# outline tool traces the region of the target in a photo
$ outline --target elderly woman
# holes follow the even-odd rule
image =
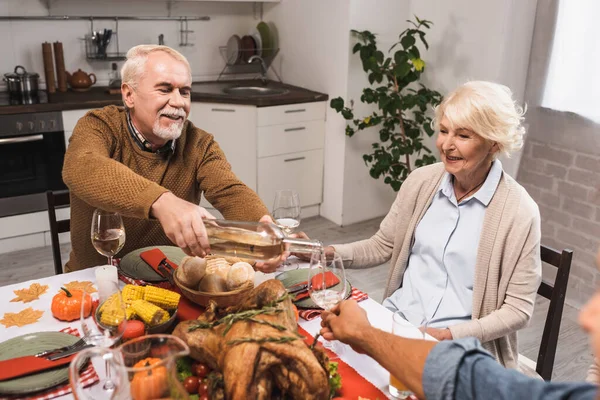
[[[394,311],[400,311],[412,324],[419,325],[426,319],[428,333],[440,340],[474,337],[480,340],[503,366],[514,368],[518,365],[517,331],[526,326],[532,314],[535,295],[541,278],[540,241],[540,219],[538,207],[522,186],[504,172],[497,155],[501,153],[508,155],[522,146],[524,129],[521,125],[523,112],[515,103],[508,87],[488,82],[468,82],[450,93],[436,110],[435,124],[438,131],[437,146],[442,162],[417,169],[411,173],[402,186],[390,211],[381,223],[379,231],[369,239],[348,244],[328,246],[340,254],[349,268],[375,267],[392,259],[383,305]]]

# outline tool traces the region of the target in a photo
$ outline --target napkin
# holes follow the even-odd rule
[[[56,368],[70,363],[76,354],[53,361],[51,361],[43,357],[36,357],[33,355],[14,358],[0,361],[0,381],[7,380]]]
[[[159,266],[164,263],[168,264],[171,268],[175,269],[179,266],[168,259],[166,255],[160,250],[160,249],[156,248],[140,253],[140,257],[150,266],[161,276],[166,278],[163,272],[160,271]]]
[[[323,274],[319,274],[312,277],[312,287],[316,289],[322,289],[324,284],[326,289],[327,288],[337,285],[340,281],[338,277],[330,271],[328,271]],[[295,295],[294,301],[298,301],[303,299],[309,297],[308,290],[306,290],[299,293]],[[296,284],[299,286],[301,285],[305,285],[309,282],[307,281]]]
[[[319,309],[303,309],[299,311],[299,317],[307,321],[310,321],[320,316],[323,310]],[[369,298],[368,294],[361,291],[353,286],[351,293],[350,299],[360,302]]]

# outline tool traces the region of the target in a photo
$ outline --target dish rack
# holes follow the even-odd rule
[[[258,76],[262,75],[263,67],[260,62],[247,63],[249,62],[243,60],[244,58],[248,59],[251,55],[238,57],[239,61],[234,63],[228,58],[227,51],[227,46],[219,46],[219,50],[225,64],[217,80],[220,80],[223,75],[239,75],[258,74]],[[265,49],[261,49],[261,54],[268,54],[265,56],[258,54],[264,62],[265,68],[265,74],[271,68],[281,83],[281,79],[275,68],[272,64],[279,52],[280,48],[269,48]],[[240,53],[244,52],[240,49]]]

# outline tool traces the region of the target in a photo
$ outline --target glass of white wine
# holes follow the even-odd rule
[[[329,311],[346,298],[347,292],[347,285],[345,275],[345,271],[341,256],[335,252],[325,254],[321,252],[313,252],[311,259],[308,277],[308,293],[315,304],[325,310]],[[332,351],[338,356],[342,355],[344,347],[341,343],[337,341],[331,342],[324,342],[324,346]],[[333,285],[332,279],[336,276],[340,283]]]
[[[275,220],[275,224],[283,231],[286,236],[290,236],[299,225],[301,218],[301,207],[298,193],[292,189],[276,190],[273,208],[273,217]],[[284,272],[287,267],[295,266],[287,260],[282,264]],[[300,266],[296,263],[295,267],[297,268]]]
[[[93,214],[91,230],[91,238],[94,248],[101,254],[108,258],[108,265],[113,265],[113,256],[117,254],[123,247],[125,243],[125,231],[123,221],[119,213],[105,211],[100,209],[96,209]]]

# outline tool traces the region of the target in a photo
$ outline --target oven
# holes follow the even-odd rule
[[[0,217],[46,210],[47,206],[45,191],[50,190],[58,190],[66,188],[62,180],[62,169],[65,151],[65,142],[61,112],[41,112],[36,113],[0,115]]]

